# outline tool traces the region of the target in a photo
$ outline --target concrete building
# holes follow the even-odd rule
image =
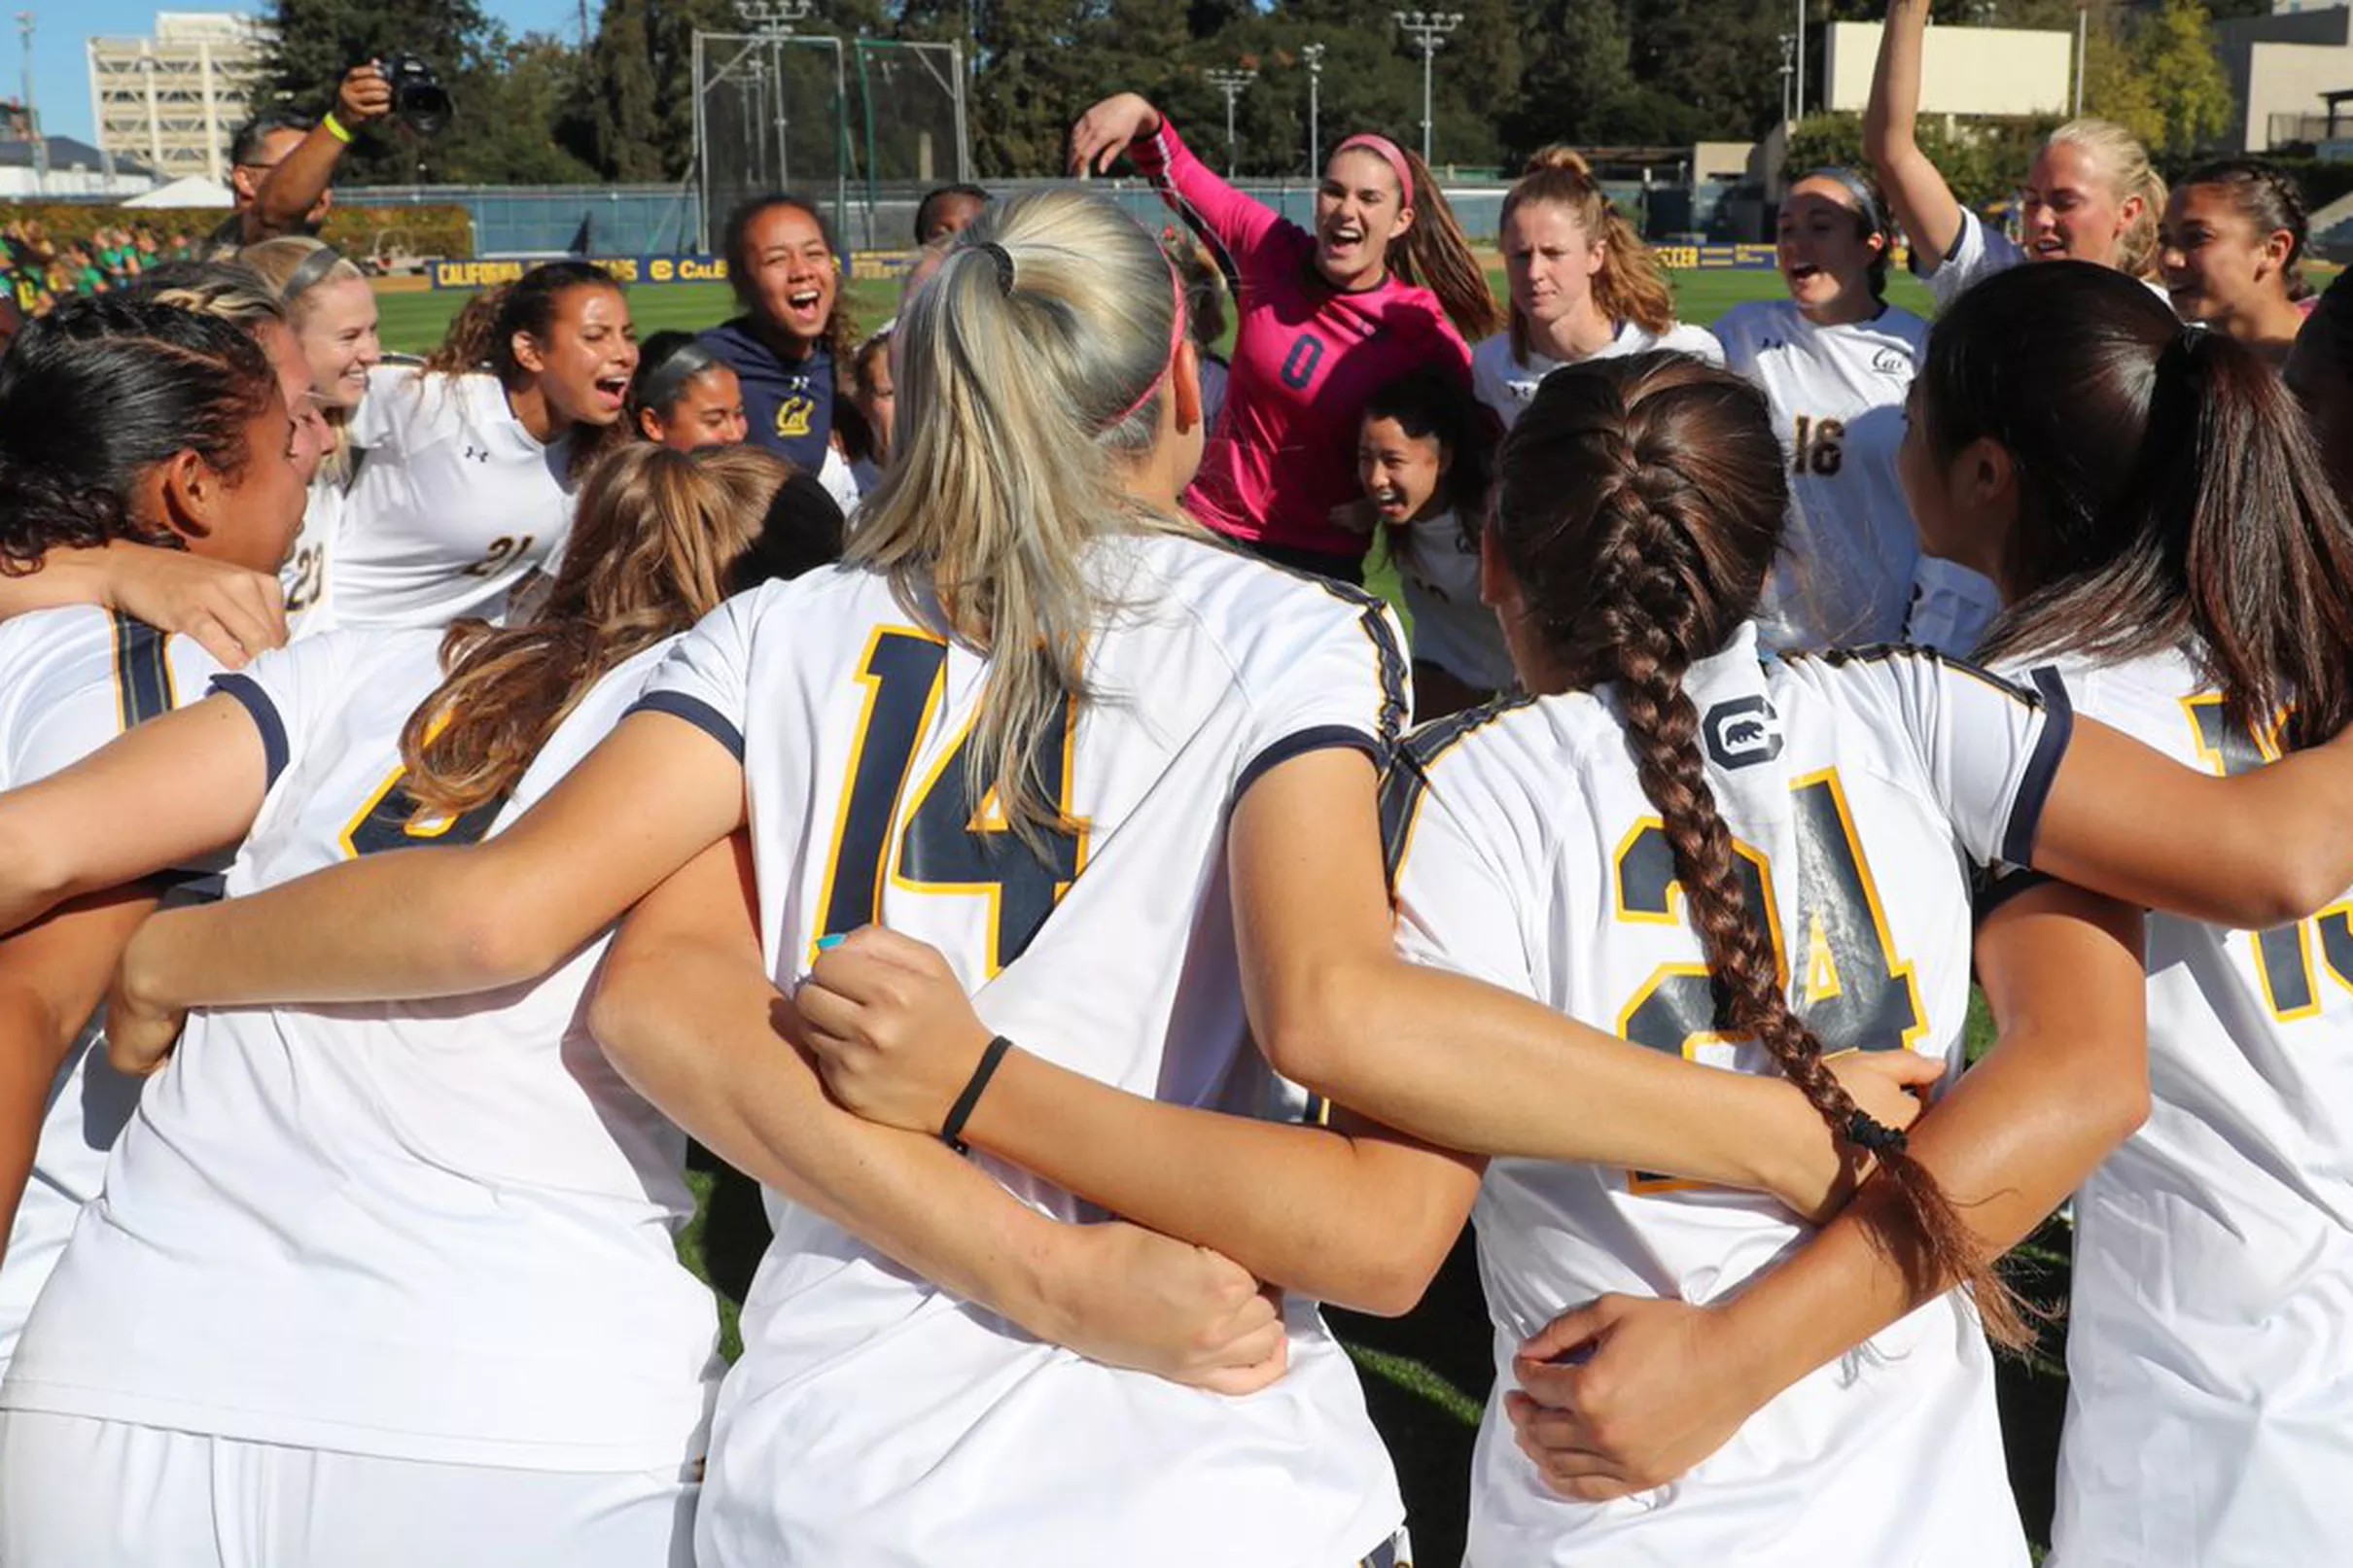
[[[2353,91],[2353,9],[2342,3],[2322,5],[2306,0],[2275,0],[2272,15],[2216,22],[2214,29],[2217,51],[2231,85],[2235,120],[2225,140],[2230,152],[2262,153],[2290,143],[2317,143],[2353,138],[2353,101],[2347,101],[2332,126],[2325,94]]]
[[[2067,113],[2072,102],[2074,35],[2065,31],[1947,25],[1928,28],[1922,64],[1920,112],[1955,118],[2019,118]],[[1880,23],[1837,22],[1824,28],[1824,89],[1821,107],[1834,112],[1861,113],[1866,106],[1881,35]]]
[[[93,38],[88,44],[94,122],[100,147],[108,156],[135,157],[167,179],[195,174],[224,183],[228,177],[230,139],[249,116],[261,81],[263,35],[256,17],[226,13],[158,13],[153,38]]]

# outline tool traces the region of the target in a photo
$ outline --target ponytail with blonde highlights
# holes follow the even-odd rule
[[[1618,210],[1581,154],[1563,146],[1549,146],[1534,153],[1502,202],[1499,228],[1521,205],[1541,203],[1563,207],[1590,240],[1603,247],[1603,263],[1592,281],[1594,302],[1604,318],[1619,325],[1630,321],[1656,337],[1676,325],[1673,296],[1665,270],[1650,248]],[[1527,366],[1530,352],[1528,323],[1516,305],[1508,318],[1513,360]]]
[[[654,443],[631,443],[610,452],[586,474],[564,562],[539,616],[529,624],[501,628],[477,619],[457,622],[442,641],[443,683],[411,716],[401,738],[408,790],[423,816],[455,816],[499,799],[511,790],[557,726],[601,677],[647,647],[692,625],[726,596],[736,565],[754,547],[771,501],[793,470],[780,458],[752,447],[716,447],[684,454]]]
[[[1189,521],[1131,495],[1125,474],[1159,439],[1172,357],[1184,327],[1172,267],[1151,235],[1107,200],[1076,192],[1049,192],[998,201],[959,236],[931,280],[909,298],[896,328],[897,413],[893,462],[862,505],[846,558],[888,575],[906,610],[991,657],[975,736],[974,801],[993,789],[1011,829],[1032,847],[1064,824],[1028,762],[1071,701],[1090,695],[1082,673],[1086,640],[1107,610],[1085,569],[1089,545],[1113,534],[1195,532]]]

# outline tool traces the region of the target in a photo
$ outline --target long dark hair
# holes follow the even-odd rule
[[[1617,697],[1643,792],[1660,814],[1690,917],[1706,954],[1724,1032],[1756,1039],[1839,1137],[1850,1138],[1859,1107],[1824,1064],[1820,1041],[1789,1004],[1765,912],[1748,907],[1731,834],[1717,809],[1700,741],[1700,715],[1682,681],[1692,664],[1722,649],[1753,610],[1781,539],[1789,499],[1784,458],[1765,395],[1745,379],[1676,353],[1654,352],[1571,366],[1548,376],[1505,441],[1492,526],[1550,650],[1574,686],[1609,685]],[[1881,1174],[1902,1198],[1898,1211],[1874,1222],[1874,1239],[1919,1290],[1961,1279],[1974,1284],[1988,1332],[2010,1343],[2025,1340],[2011,1297],[1932,1174],[1901,1147],[1879,1151]]]
[[[2290,252],[2282,267],[2282,286],[2289,300],[2302,300],[2314,292],[2300,269],[2309,236],[2306,207],[2296,180],[2282,167],[2258,157],[2234,157],[2213,160],[2195,167],[2174,185],[2175,192],[2195,187],[2212,187],[2225,191],[2239,213],[2251,224],[2259,239],[2283,230],[2291,236]]]
[[[807,215],[837,262],[843,252],[828,219],[815,201],[792,192],[775,192],[746,199],[729,213],[722,230],[722,253],[728,265],[730,287],[740,307],[756,319],[760,306],[751,279],[749,240],[751,226],[765,213],[782,208]],[[819,336],[834,366],[837,379],[857,341],[847,275],[838,277],[830,311]]]
[[[2016,469],[2019,509],[2006,571],[2011,606],[1989,634],[1984,656],[1998,663],[2055,653],[2121,661],[2179,647],[2193,651],[2234,721],[2261,735],[2293,704],[2287,743],[2301,747],[2335,734],[2353,715],[2353,536],[2293,399],[2274,372],[2227,334],[2184,328],[2149,292],[2122,273],[2085,262],[2054,262],[1985,280],[1940,315],[1919,376],[1921,416],[1931,451],[1948,461],[1981,436],[2006,449]]]
[[[1432,171],[1415,151],[1398,149],[1413,178],[1415,219],[1404,234],[1389,242],[1385,260],[1387,266],[1402,282],[1430,289],[1458,331],[1474,342],[1497,331],[1501,319],[1485,272],[1470,248],[1467,237]]]
[[[71,297],[25,326],[0,363],[0,575],[38,571],[48,549],[95,545],[119,539],[177,547],[174,536],[133,513],[133,493],[142,474],[183,451],[193,451],[217,471],[234,477],[244,466],[246,426],[277,398],[277,379],[268,359],[244,325],[131,293]]]
[[[528,373],[514,357],[513,338],[520,332],[544,343],[549,338],[562,296],[578,288],[597,288],[626,296],[621,285],[604,269],[586,261],[561,261],[536,265],[512,283],[483,291],[453,319],[442,342],[426,358],[423,372],[452,375],[481,372],[494,373],[510,390],[527,380]],[[608,426],[574,428],[568,477],[582,475],[600,455],[635,435],[635,425],[626,417]]]

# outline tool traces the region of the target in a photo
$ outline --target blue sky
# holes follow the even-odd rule
[[[147,0],[78,0],[71,5],[55,0],[10,0],[0,11],[8,19],[6,45],[0,45],[0,96],[18,97],[22,84],[23,61],[20,36],[13,20],[16,12],[29,10],[35,16],[34,91],[44,127],[50,132],[94,142],[86,45],[89,37],[137,37],[153,34],[156,11],[257,10],[256,6],[213,4],[191,0],[161,8]],[[579,0],[485,0],[485,9],[511,31],[578,32]],[[599,7],[591,0],[591,17]]]

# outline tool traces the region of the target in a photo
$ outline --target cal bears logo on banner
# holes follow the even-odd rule
[[[725,282],[728,274],[725,260],[715,255],[683,255],[597,257],[586,259],[623,284]],[[540,259],[437,261],[431,264],[430,275],[434,289],[478,289],[512,283],[540,262]]]

